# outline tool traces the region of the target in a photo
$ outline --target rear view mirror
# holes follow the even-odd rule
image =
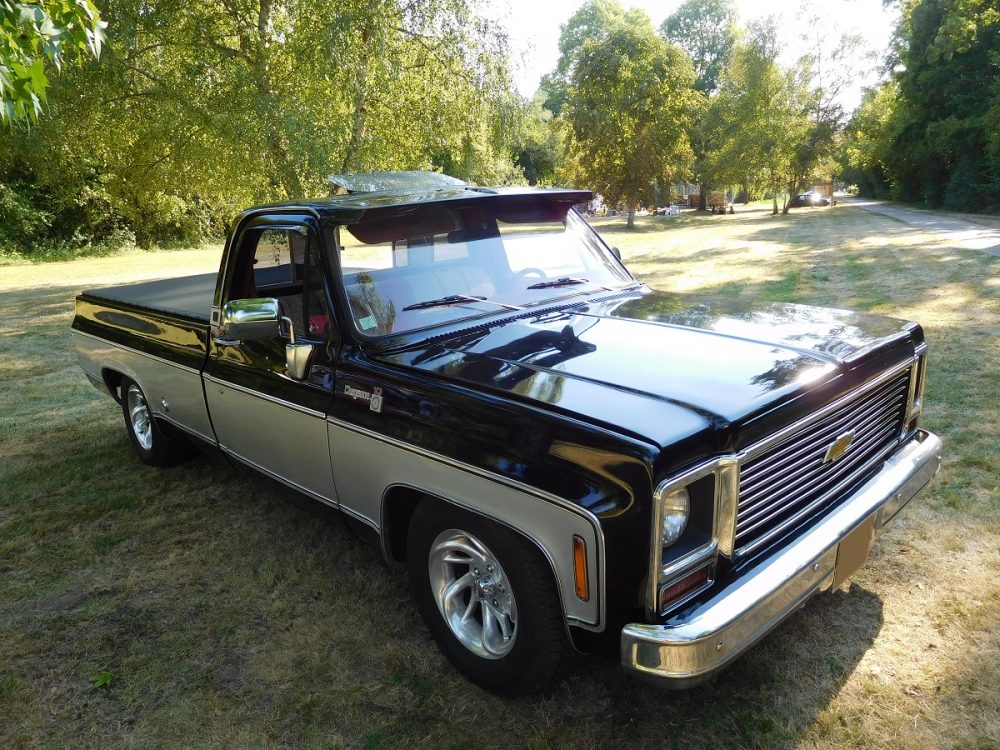
[[[220,338],[233,340],[250,341],[262,340],[280,336],[280,313],[278,301],[274,298],[234,299],[223,306],[220,326]]]
[[[610,251],[617,260],[622,261],[621,252],[618,247],[610,247]]]

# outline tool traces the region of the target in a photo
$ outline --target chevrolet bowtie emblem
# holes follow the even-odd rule
[[[839,435],[833,443],[828,446],[824,459],[824,463],[831,463],[836,461],[846,454],[853,442],[855,437],[855,432],[852,430]]]

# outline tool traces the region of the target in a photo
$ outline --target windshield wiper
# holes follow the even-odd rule
[[[401,309],[407,311],[472,302],[485,302],[505,309],[514,310],[520,310],[524,308],[517,306],[493,301],[489,300],[482,296],[476,296],[457,294],[415,303],[406,306]]]
[[[577,285],[586,283],[590,283],[588,279],[582,278],[563,277],[553,280],[542,281],[529,285],[527,289],[532,290]]]

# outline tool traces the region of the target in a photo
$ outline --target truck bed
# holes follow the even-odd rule
[[[83,293],[88,296],[181,316],[208,324],[217,280],[217,272],[88,290]]]

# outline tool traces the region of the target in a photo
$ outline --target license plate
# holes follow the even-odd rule
[[[873,514],[858,527],[848,534],[839,544],[838,548],[833,589],[835,590],[860,567],[867,560],[874,538],[875,515]]]

